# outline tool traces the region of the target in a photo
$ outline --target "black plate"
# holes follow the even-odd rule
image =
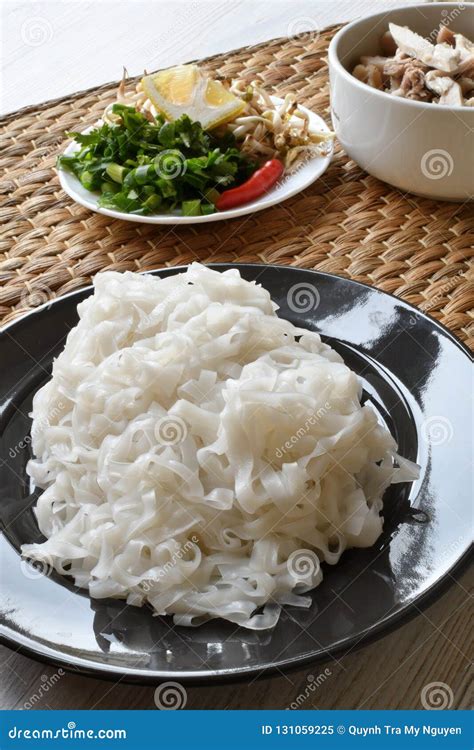
[[[55,572],[45,574],[20,560],[20,545],[41,539],[31,507],[35,501],[25,470],[30,454],[28,414],[33,394],[49,376],[53,359],[61,350],[69,329],[77,323],[76,304],[90,294],[90,288],[65,296],[11,324],[0,336],[1,385],[0,390],[1,470],[0,514],[5,533],[1,543],[3,640],[31,656],[102,677],[121,677],[129,681],[154,682],[164,679],[199,682],[257,676],[266,671],[295,667],[352,649],[394,627],[434,598],[467,558],[470,538],[470,393],[471,362],[468,352],[445,328],[402,301],[372,288],[330,275],[290,267],[216,264],[216,269],[238,268],[244,278],[260,282],[280,306],[279,314],[298,325],[320,332],[363,379],[365,399],[369,399],[398,441],[401,454],[422,464],[421,477],[414,485],[393,485],[386,493],[384,533],[372,549],[347,551],[337,566],[325,566],[323,583],[313,592],[310,610],[287,608],[274,631],[253,632],[216,620],[197,629],[173,627],[169,618],[153,617],[149,610],[127,607],[118,600],[92,600]],[[185,269],[156,270],[157,276],[166,276]]]

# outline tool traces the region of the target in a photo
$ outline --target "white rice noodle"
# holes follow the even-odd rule
[[[300,595],[318,585],[322,578],[320,563],[336,564],[346,547],[370,547],[382,532],[382,495],[390,483],[416,477],[413,465],[397,457],[395,441],[369,406],[361,406],[359,379],[317,334],[304,331],[277,317],[270,295],[260,286],[243,280],[236,269],[222,274],[194,263],[187,272],[162,279],[141,274],[106,272],[95,276],[95,292],[78,306],[80,320],[54,364],[52,378],[34,397],[32,435],[34,456],[27,469],[36,484],[45,490],[37,502],[36,517],[47,542],[23,546],[25,557],[47,561],[97,598],[118,597],[138,606],[148,602],[159,615],[172,615],[180,625],[195,625],[215,616],[255,630],[275,626],[282,604],[308,606],[310,599]]]

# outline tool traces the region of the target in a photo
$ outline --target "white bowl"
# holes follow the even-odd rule
[[[404,191],[431,198],[454,201],[474,200],[474,107],[452,107],[403,99],[373,88],[355,78],[350,72],[362,55],[377,54],[380,36],[387,30],[389,21],[407,27],[432,40],[441,21],[454,31],[464,33],[468,38],[474,39],[474,4],[434,3],[404,7],[377,13],[349,24],[336,34],[329,47],[329,63],[331,94],[331,110],[334,129],[347,154],[370,174]]]

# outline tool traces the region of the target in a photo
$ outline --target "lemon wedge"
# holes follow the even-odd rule
[[[207,130],[233,119],[245,109],[245,102],[232,94],[221,83],[206,76],[197,65],[190,64],[175,67],[146,76],[142,80],[143,89],[157,110],[164,114],[167,119],[172,121],[179,118],[182,114],[187,114],[191,120],[200,122],[203,129]]]

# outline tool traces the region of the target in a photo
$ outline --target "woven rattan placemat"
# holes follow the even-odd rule
[[[472,206],[437,202],[403,194],[365,173],[338,148],[332,165],[322,178],[302,193],[273,208],[239,219],[196,226],[164,227],[115,220],[94,213],[76,204],[61,190],[54,167],[56,156],[64,147],[64,131],[84,128],[99,119],[105,105],[114,99],[116,84],[109,84],[3,117],[1,133],[0,217],[3,223],[0,250],[0,316],[5,323],[30,307],[90,283],[91,276],[102,270],[143,270],[192,262],[258,262],[294,265],[342,275],[375,286],[399,296],[440,320],[464,341],[474,343],[472,316],[474,285],[472,270],[474,220]],[[335,28],[320,33],[280,39],[206,59],[206,68],[223,76],[257,78],[275,93],[297,92],[302,103],[329,119],[329,97],[326,51]]]

